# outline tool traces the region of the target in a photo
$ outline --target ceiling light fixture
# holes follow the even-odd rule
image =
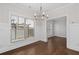
[[[43,8],[41,4],[40,9],[38,13],[34,13],[35,20],[36,19],[43,19],[48,18],[48,14],[44,11],[43,12]]]

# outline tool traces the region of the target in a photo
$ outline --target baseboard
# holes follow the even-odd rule
[[[56,36],[52,36],[47,38],[53,38],[57,37],[62,38],[67,38],[65,37]]]
[[[31,44],[20,47],[19,47],[15,49],[10,50],[2,53],[0,53],[0,55],[4,55],[8,53],[12,53],[13,51],[23,49],[21,48],[26,47],[36,45],[39,43],[43,43],[46,44],[46,42],[42,41],[36,41],[38,42],[31,43]]]
[[[33,43],[38,42],[40,40],[37,40],[33,41],[29,43],[24,44],[16,46],[14,45],[15,46],[10,46],[2,47],[0,50],[0,54],[5,52],[13,50],[24,46],[29,45]]]
[[[79,53],[79,51],[73,50],[75,49],[67,48],[67,50],[72,51],[78,53]]]

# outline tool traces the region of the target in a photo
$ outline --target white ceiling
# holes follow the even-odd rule
[[[58,8],[62,7],[69,4],[70,3],[25,3],[21,4],[29,8],[30,10],[35,11],[39,11],[39,7],[42,6],[44,11],[48,11]]]
[[[2,5],[9,6],[13,7],[13,6],[17,8],[21,9],[25,11],[28,11],[30,15],[31,14],[33,16],[35,12],[38,12],[41,5],[43,9],[44,12],[45,10],[47,14],[51,12],[51,11],[56,9],[57,8],[63,7],[68,5],[72,3],[2,3],[1,5],[0,3],[0,7]]]
[[[55,9],[58,8],[68,5],[70,3],[9,3],[11,4],[7,3],[2,3],[4,4],[0,4],[1,5],[11,5],[9,6],[14,5],[16,7],[23,9],[28,10],[32,12],[35,12],[41,10],[39,9],[41,5],[43,7],[41,8],[45,11],[47,11],[47,12]]]

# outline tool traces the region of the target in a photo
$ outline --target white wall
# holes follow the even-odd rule
[[[58,17],[60,18],[56,18],[54,21],[54,36],[62,37],[66,37],[66,19],[65,18],[67,17]]]
[[[0,4],[0,53],[13,49],[26,45],[39,41],[39,39],[35,39],[36,35],[35,37],[24,40],[19,41],[12,43],[11,44],[10,30],[11,29],[10,26],[11,26],[10,23],[10,17],[11,15],[15,15],[22,16],[28,18],[32,16],[30,11],[27,9],[23,8],[23,6],[19,6],[11,4]]]
[[[35,23],[36,24],[35,27],[35,37],[36,35],[35,39],[39,39],[41,41],[47,42],[47,38],[46,25],[46,20],[42,20],[42,22],[40,18],[39,20],[36,20]]]
[[[54,24],[53,20],[49,20],[48,22],[47,20],[47,36],[50,37],[54,36]]]
[[[79,51],[79,35],[78,37],[79,33],[79,4],[70,4],[64,7],[58,8],[53,11],[51,11],[49,12],[49,16],[54,18],[58,17],[67,16],[67,48],[73,49],[74,50]],[[73,23],[73,22],[77,22],[78,23]]]

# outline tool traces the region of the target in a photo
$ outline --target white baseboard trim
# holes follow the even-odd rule
[[[19,48],[23,46],[24,46],[34,43],[39,41],[40,40],[35,40],[29,43],[23,43],[19,45],[16,46],[14,45],[5,46],[0,48],[0,53],[3,53],[14,49]]]

